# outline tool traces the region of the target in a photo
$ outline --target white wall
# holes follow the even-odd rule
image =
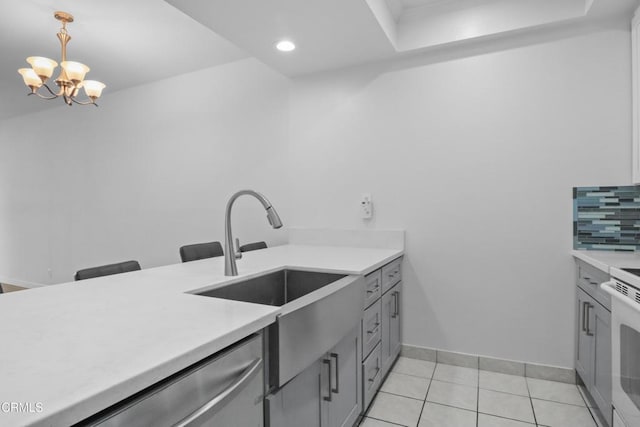
[[[41,283],[49,268],[50,250],[49,246],[51,187],[48,141],[42,139],[42,132],[31,127],[32,122],[25,121],[0,122],[0,282],[19,284]]]
[[[596,31],[588,30],[556,40],[495,48],[464,57],[433,61],[433,56],[295,79],[291,99],[290,172],[292,225],[365,228],[405,228],[407,240],[405,270],[403,343],[414,345],[566,367],[573,367],[574,293],[573,262],[569,254],[572,244],[572,186],[630,183],[631,120],[630,53],[629,31],[615,27]],[[372,193],[376,218],[368,224],[359,219],[358,202],[362,192]]]
[[[288,80],[254,59],[229,64],[106,95],[99,108],[66,106],[0,123],[0,146],[11,156],[0,156],[1,189],[0,220],[0,277],[44,283],[71,281],[73,273],[80,268],[131,259],[139,260],[143,268],[179,262],[178,247],[184,244],[224,239],[224,210],[226,202],[233,192],[246,187],[253,188],[267,195],[287,223],[287,202],[284,169],[288,127]],[[239,199],[234,209],[235,235],[245,242],[263,240],[275,245],[286,241],[285,232],[271,230],[259,202]],[[48,277],[47,268],[52,268],[52,278]]]

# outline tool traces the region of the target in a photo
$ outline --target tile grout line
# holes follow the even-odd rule
[[[479,367],[478,365],[477,382],[478,386],[477,387],[477,393],[476,412],[476,427],[479,427],[479,403],[480,399],[479,395],[480,389],[480,372]]]
[[[497,418],[505,420],[513,421],[533,426],[537,426],[537,424],[528,422],[529,421],[524,421],[520,419],[512,418],[500,415],[493,414],[489,413],[482,412],[478,414],[480,414],[489,416],[495,418]]]
[[[426,392],[422,407],[419,415],[417,425],[415,426],[419,426],[421,418],[425,408],[427,401],[427,399],[432,382],[432,378],[430,378],[429,381],[429,383],[427,387],[427,392]],[[435,365],[434,367],[434,372],[432,372],[432,377],[435,372]]]
[[[402,424],[397,424],[397,423],[386,420],[385,420],[378,418],[367,416],[366,416],[362,419],[368,418],[383,422],[384,423],[389,424],[394,426],[405,427],[409,427]],[[362,424],[364,421],[361,422],[361,423]]]
[[[587,402],[586,396],[580,387],[576,384],[576,386],[581,397],[595,424],[595,427],[599,427],[601,424],[594,413],[593,409],[589,406],[589,402]],[[576,375],[578,375],[577,372]]]
[[[534,422],[536,426],[540,426],[539,425],[537,421],[537,418],[535,410],[533,403],[533,398],[532,398],[529,386],[529,382],[526,380],[526,376],[525,378],[525,384],[527,388],[527,391],[530,402],[530,404],[532,411],[534,419]]]

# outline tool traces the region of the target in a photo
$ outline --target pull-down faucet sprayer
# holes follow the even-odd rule
[[[231,225],[231,212],[233,204],[237,198],[243,195],[251,195],[261,202],[267,213],[267,218],[271,226],[275,229],[282,228],[282,223],[280,217],[267,198],[261,194],[252,190],[241,190],[231,196],[226,206],[225,223],[225,246],[224,250],[225,258],[225,276],[238,276],[236,259],[242,257],[238,246],[237,251],[234,247]]]

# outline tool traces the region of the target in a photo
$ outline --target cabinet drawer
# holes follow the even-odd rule
[[[401,268],[401,264],[402,258],[399,258],[386,265],[382,269],[382,292],[383,294],[400,281],[402,277]]]
[[[376,270],[376,271],[366,276],[365,277],[365,287],[366,291],[365,303],[365,307],[368,307],[376,301],[378,300],[382,293],[382,274],[381,270]]]
[[[362,323],[362,359],[364,360],[371,352],[381,340],[381,331],[382,327],[381,312],[381,302],[379,299],[377,302],[365,310]]]
[[[608,281],[610,278],[609,274],[602,271],[582,261],[577,260],[577,283],[579,287],[610,311],[611,309],[611,296],[601,289],[599,285],[604,282]]]
[[[363,396],[364,407],[363,410],[367,409],[380,385],[382,374],[382,367],[381,346],[379,343],[376,347],[363,363],[362,367],[363,371],[363,376],[362,374],[364,391]]]

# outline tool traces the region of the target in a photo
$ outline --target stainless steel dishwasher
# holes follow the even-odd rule
[[[254,335],[237,344],[198,363],[149,388],[79,424],[77,426],[125,427],[193,427],[197,426],[220,427],[263,427],[263,390],[262,335]]]

